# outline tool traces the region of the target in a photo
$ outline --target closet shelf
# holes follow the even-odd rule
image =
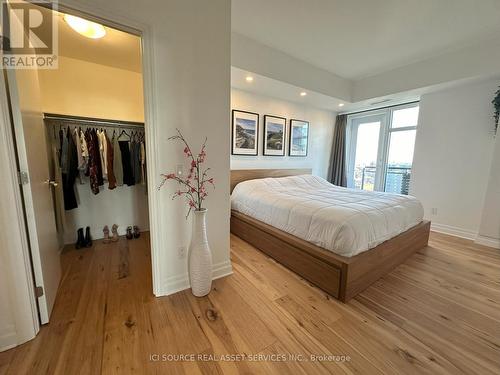
[[[44,113],[44,120],[49,120],[62,121],[76,125],[82,125],[98,127],[122,128],[137,129],[144,129],[144,123],[138,122],[133,122],[117,120],[103,119],[86,117],[74,116],[62,115],[58,114]]]

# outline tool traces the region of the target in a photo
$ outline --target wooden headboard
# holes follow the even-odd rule
[[[312,173],[312,169],[247,169],[243,170],[231,170],[230,181],[230,190],[231,194],[236,185],[241,182],[248,180],[264,178],[269,177],[283,177],[310,174]]]

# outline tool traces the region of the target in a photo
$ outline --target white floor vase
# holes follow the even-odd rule
[[[205,296],[210,292],[212,280],[212,257],[207,238],[206,225],[206,217],[207,209],[193,211],[193,221],[191,242],[189,248],[189,275],[192,292],[194,296],[199,297]]]

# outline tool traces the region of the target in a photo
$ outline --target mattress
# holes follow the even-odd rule
[[[231,194],[231,205],[232,209],[323,248],[343,256],[351,257],[370,249],[396,236],[421,222],[423,218],[423,206],[415,197],[389,193],[372,192],[335,186],[320,177],[309,175],[301,175],[281,178],[268,178],[244,181],[237,185]]]

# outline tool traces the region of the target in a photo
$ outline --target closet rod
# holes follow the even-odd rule
[[[144,123],[134,122],[130,122],[115,120],[80,117],[54,114],[44,113],[44,120],[55,120],[69,122],[76,124],[86,125],[90,126],[101,127],[120,128],[124,128],[135,129],[136,128],[144,130]]]

